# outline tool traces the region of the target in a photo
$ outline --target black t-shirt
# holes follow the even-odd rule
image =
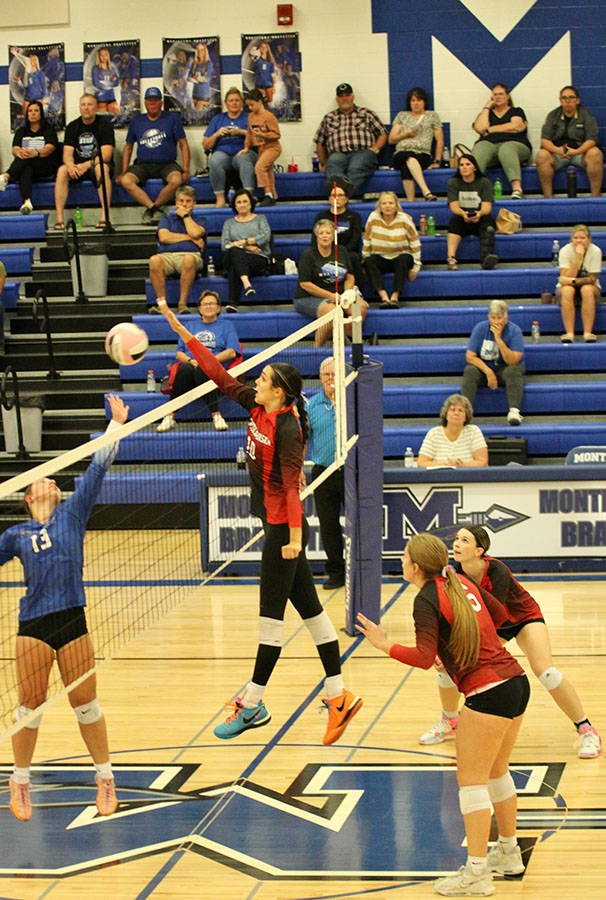
[[[333,246],[330,257],[324,257],[316,248],[312,247],[303,253],[298,263],[298,284],[294,293],[295,299],[308,296],[306,292],[300,285],[305,282],[310,282],[323,289],[329,291],[335,291],[335,255]],[[339,246],[338,253],[338,278],[339,292],[343,290],[344,280],[351,269],[348,251]]]
[[[340,250],[343,246],[347,251],[359,252],[362,235],[362,221],[359,213],[347,209],[337,216],[338,244]],[[317,214],[314,220],[314,226],[320,219],[327,219],[334,224],[334,214],[330,211],[322,211]],[[311,243],[313,247],[317,247],[316,236],[312,233]]]
[[[108,120],[103,116],[96,115],[93,123],[85,124],[81,117],[69,123],[65,129],[64,145],[74,147],[74,163],[89,161],[99,147],[109,145],[115,148],[115,138],[114,129]]]
[[[527,128],[522,132],[496,132],[481,136],[479,140],[497,144],[509,141],[514,141],[522,143],[531,148],[531,144],[527,135]],[[510,123],[513,117],[519,117],[525,122],[527,121],[525,113],[523,109],[519,107],[511,107],[501,116],[496,115],[492,109],[489,112],[489,125],[494,126],[506,124]]]
[[[462,209],[469,213],[474,213],[480,209],[482,202],[493,202],[494,198],[493,187],[489,179],[478,174],[472,182],[465,182],[461,176],[457,175],[450,178],[447,184],[447,199],[449,203],[454,202],[458,202]]]
[[[11,146],[41,151],[46,144],[53,144],[56,151],[47,158],[52,158],[57,151],[58,145],[58,141],[55,129],[48,124],[37,131],[33,131],[29,125],[24,126],[16,130],[13,141]]]

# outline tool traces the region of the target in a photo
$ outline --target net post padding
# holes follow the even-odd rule
[[[379,622],[382,564],[383,489],[383,364],[370,359],[366,364],[357,370],[357,378],[347,387],[347,414],[350,433],[356,433],[358,437],[345,462],[345,513],[346,569],[346,633],[353,637],[358,634],[355,628],[357,614],[361,612],[373,621]]]

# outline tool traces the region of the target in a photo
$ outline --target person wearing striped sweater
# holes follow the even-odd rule
[[[394,192],[387,191],[380,194],[375,211],[371,213],[367,221],[364,234],[362,254],[366,276],[372,287],[381,299],[380,307],[385,309],[398,308],[399,298],[407,280],[414,281],[421,267],[421,249],[419,237],[412,218],[402,210],[398,197]],[[393,287],[390,296],[385,288],[383,276],[386,272],[394,272]]]

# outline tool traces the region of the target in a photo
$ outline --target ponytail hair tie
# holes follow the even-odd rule
[[[443,567],[441,573],[442,577],[447,578],[448,574],[448,572],[453,571],[454,573],[454,567],[448,564],[447,565]]]

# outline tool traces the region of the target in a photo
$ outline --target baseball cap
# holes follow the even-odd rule
[[[336,95],[349,94],[353,93],[353,87],[348,83],[342,83],[337,86],[336,91]]]
[[[150,87],[145,91],[144,99],[154,99],[152,98],[162,99],[162,94],[161,90],[157,87]]]

